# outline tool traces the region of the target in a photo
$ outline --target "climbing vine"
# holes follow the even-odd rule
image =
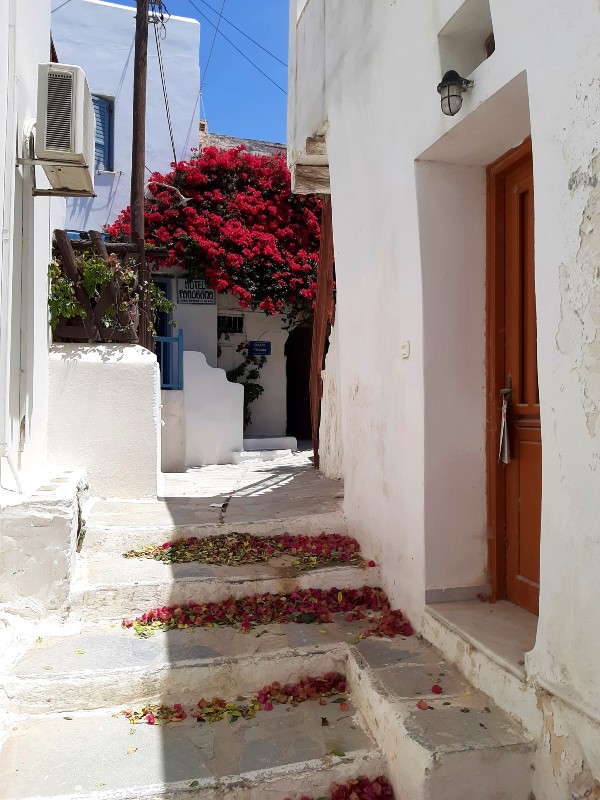
[[[265,356],[256,357],[250,351],[248,341],[238,344],[236,351],[242,354],[243,358],[242,362],[237,366],[226,372],[227,379],[231,382],[238,382],[243,385],[244,393],[244,409],[243,416],[245,429],[249,426],[252,420],[251,405],[264,393],[264,387],[258,381],[261,371],[267,360]]]

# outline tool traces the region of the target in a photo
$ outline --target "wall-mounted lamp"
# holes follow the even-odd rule
[[[170,184],[153,180],[148,180],[145,185],[146,189],[150,184],[160,186],[173,191],[178,195],[178,200],[174,204],[175,207],[186,207],[188,203],[193,198],[186,197],[182,194],[178,188]]]
[[[441,109],[444,114],[450,116],[456,115],[461,110],[463,99],[463,91],[474,86],[474,81],[461,77],[454,69],[446,72],[437,87],[437,91],[441,96]]]

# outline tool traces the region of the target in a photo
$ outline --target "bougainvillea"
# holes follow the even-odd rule
[[[143,557],[161,561],[167,564],[197,562],[209,564],[230,566],[262,562],[284,555],[294,555],[293,566],[300,570],[310,569],[320,565],[337,563],[356,564],[363,563],[359,555],[360,546],[356,540],[351,537],[343,535],[322,533],[316,536],[282,534],[262,537],[244,533],[233,532],[200,539],[193,537],[166,542],[161,545],[152,545],[124,553],[125,558]]]
[[[137,710],[126,710],[117,715],[126,717],[133,724],[165,724],[182,721],[189,717],[195,718],[199,723],[212,723],[225,719],[232,723],[239,719],[253,718],[258,711],[272,711],[275,703],[295,706],[309,700],[318,701],[322,706],[327,704],[326,698],[335,697],[341,713],[347,711],[346,681],[345,676],[339,673],[329,672],[323,676],[315,677],[301,677],[297,683],[283,685],[276,681],[264,687],[249,697],[246,703],[232,703],[217,697],[210,700],[200,699],[195,707],[186,712],[180,703],[169,705],[148,704]]]
[[[313,800],[379,800],[383,798],[393,800],[394,796],[392,788],[384,776],[380,776],[374,779],[370,779],[365,776],[351,780],[345,784],[339,784],[335,783],[331,784],[328,795],[317,798]],[[314,799],[304,795],[298,800],[312,800]],[[290,797],[285,800],[291,800]]]
[[[311,309],[316,289],[316,272],[320,235],[320,202],[316,197],[293,195],[290,188],[290,175],[283,155],[260,156],[247,153],[242,147],[226,151],[208,146],[197,156],[174,164],[171,172],[165,175],[154,173],[149,180],[150,197],[145,208],[146,241],[150,245],[170,249],[164,265],[184,267],[189,277],[205,278],[218,293],[229,293],[237,297],[242,307],[260,308],[268,314],[277,314],[286,311],[294,315]],[[128,237],[130,230],[129,207],[106,230],[114,238]],[[179,193],[151,181],[175,186]],[[188,199],[182,207],[181,195]]]
[[[359,589],[339,590],[335,588],[327,590],[315,589],[297,590],[287,594],[274,594],[268,593],[217,602],[199,603],[193,601],[177,606],[164,606],[147,611],[134,620],[124,619],[122,625],[126,628],[133,628],[136,634],[143,637],[151,636],[156,630],[188,629],[192,627],[217,627],[238,626],[243,633],[256,626],[277,623],[317,623],[322,624],[334,622],[334,614],[343,613],[346,621],[368,619],[372,624],[360,633],[360,637],[374,636],[387,637],[398,635],[410,636],[414,631],[400,610],[392,610],[386,595],[381,588],[363,587]]]

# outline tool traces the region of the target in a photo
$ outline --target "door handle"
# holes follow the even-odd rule
[[[508,435],[507,415],[508,407],[512,392],[512,375],[507,375],[506,387],[500,390],[501,402],[501,417],[500,436],[498,456],[498,460],[505,464],[509,464],[511,460],[510,445]]]
[[[502,400],[506,399],[507,404],[511,398],[512,392],[512,375],[508,375],[506,381],[506,387],[500,390],[500,395]]]

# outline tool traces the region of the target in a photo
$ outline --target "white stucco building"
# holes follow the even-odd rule
[[[0,96],[4,99],[0,113],[0,214],[2,218],[2,238],[0,248],[0,472],[0,672],[20,634],[14,620],[41,615],[59,609],[67,600],[78,526],[80,500],[84,493],[85,473],[72,465],[62,470],[53,469],[48,449],[49,377],[48,266],[51,256],[52,230],[64,226],[65,202],[61,197],[33,196],[34,170],[38,190],[49,189],[41,168],[21,163],[29,154],[25,149],[25,131],[37,115],[38,64],[51,61],[50,0],[6,0],[0,20]]]
[[[280,316],[267,316],[263,311],[242,308],[235,297],[201,290],[192,298],[186,290],[185,272],[178,269],[159,269],[154,274],[154,281],[176,305],[170,319],[159,319],[159,332],[172,337],[181,329],[184,353],[201,353],[204,359],[184,369],[183,389],[173,388],[177,377],[176,352],[158,342],[157,351],[161,357],[162,382],[172,387],[162,391],[163,416],[162,463],[164,472],[182,471],[184,467],[217,461],[226,463],[261,452],[265,458],[297,446],[297,439],[310,439],[310,426],[308,392],[308,370],[310,358],[310,328],[298,329],[290,333]],[[237,346],[254,341],[265,343],[268,354],[257,381],[265,390],[251,405],[251,423],[241,429],[239,393],[224,381],[225,373],[239,365],[244,359]],[[285,153],[285,144],[237,138],[208,132],[203,120],[200,136],[200,148],[213,147],[228,149],[242,146],[253,155],[272,155]],[[207,428],[197,433],[201,418],[207,420]],[[192,424],[187,418],[191,415],[197,420]],[[197,294],[207,295],[201,301]],[[227,414],[222,413],[225,406],[229,409]],[[175,321],[175,330],[169,326]],[[229,408],[230,397],[234,407]]]
[[[427,0],[421,3],[330,0],[290,1],[289,158],[295,190],[331,193],[336,265],[337,319],[325,371],[321,430],[323,470],[345,479],[345,508],[351,532],[380,555],[386,590],[424,635],[451,657],[474,683],[523,723],[538,744],[531,788],[534,797],[549,800],[591,796],[600,779],[600,643],[596,619],[600,557],[599,429],[597,232],[600,83],[597,54],[600,12],[594,0],[525,4],[510,0]],[[436,87],[448,69],[476,82],[465,91],[462,110],[453,117],[442,115]],[[498,461],[502,396],[506,397],[511,458]]]
[[[66,227],[75,230],[102,230],[105,224],[111,223],[130,202],[130,183],[133,97],[133,64],[136,8],[97,0],[73,0],[63,5],[60,0],[52,0],[52,34],[58,57],[62,63],[80,65],[85,71],[92,95],[96,97],[97,129],[97,157],[95,181],[96,198],[68,200]],[[178,160],[188,158],[192,148],[196,148],[199,113],[199,46],[200,26],[197,20],[171,16],[162,26],[159,20],[156,25],[163,64],[176,155]],[[161,79],[154,26],[149,27],[148,48],[146,161],[148,179],[153,171],[168,171],[170,163],[174,160]]]

